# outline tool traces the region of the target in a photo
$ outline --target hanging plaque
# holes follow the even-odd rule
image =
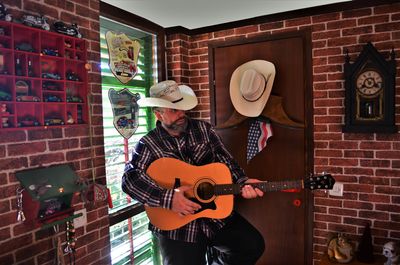
[[[126,88],[120,91],[117,91],[112,88],[109,91],[109,99],[112,106],[113,116],[113,124],[116,129],[124,138],[129,139],[135,132],[138,127],[138,121],[139,107],[137,102],[141,96],[137,93],[133,94]]]
[[[108,48],[109,56],[109,66],[111,71],[114,75],[121,83],[125,84],[129,82],[136,75],[138,70],[137,65],[140,48],[140,44],[138,40],[133,40],[129,38],[126,34],[122,33],[116,33],[112,31],[108,31],[105,36]]]

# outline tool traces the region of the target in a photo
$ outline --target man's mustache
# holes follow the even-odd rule
[[[186,119],[186,117],[183,117],[173,122],[174,125],[185,121]]]

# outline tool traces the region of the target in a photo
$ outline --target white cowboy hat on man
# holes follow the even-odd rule
[[[197,106],[198,102],[197,98],[195,94],[191,88],[185,85],[178,85],[175,81],[171,80],[167,80],[158,83],[152,86],[149,91],[150,97],[142,98],[138,101],[139,106],[144,107],[158,107],[174,109],[181,110],[188,110],[192,109]]]
[[[243,64],[236,68],[231,77],[230,84],[230,95],[232,103],[235,109],[241,114],[248,117],[258,117],[262,112],[270,95],[275,76],[275,66],[270,62],[263,60],[253,60]]]

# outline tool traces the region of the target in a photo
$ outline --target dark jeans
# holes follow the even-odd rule
[[[263,238],[259,231],[246,220],[237,213],[231,219],[215,236],[211,241],[205,239],[204,241],[196,243],[189,243],[181,241],[172,240],[160,235],[156,235],[160,248],[164,265],[206,265],[206,263],[214,265],[254,265],[257,261],[264,251],[265,246]],[[206,261],[206,252],[207,256],[208,261]]]

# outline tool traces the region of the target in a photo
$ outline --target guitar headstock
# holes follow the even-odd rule
[[[321,189],[325,189],[329,190],[333,188],[335,181],[335,180],[330,174],[326,174],[324,173],[321,175],[316,175],[312,176],[304,181],[304,188],[307,188],[312,190]]]

